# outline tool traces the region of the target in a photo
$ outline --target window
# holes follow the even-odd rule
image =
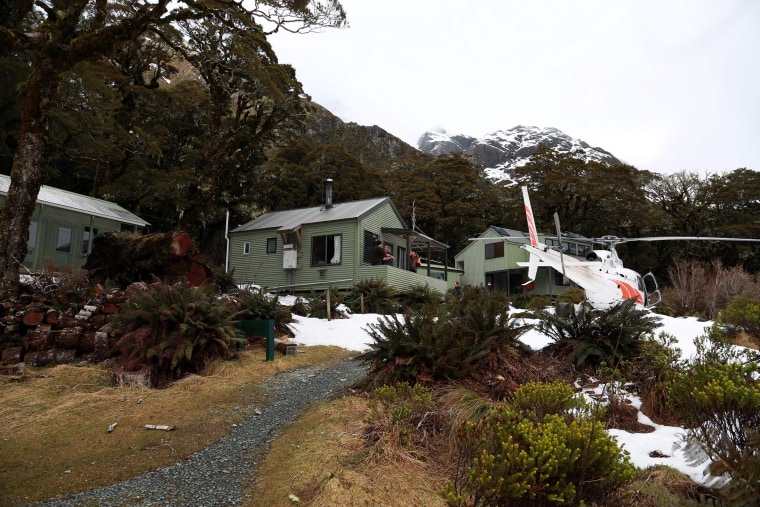
[[[341,261],[341,235],[326,235],[324,236],[316,236],[312,238],[312,254],[311,265],[318,265],[339,264]]]
[[[250,253],[250,242],[244,242],[243,245],[243,255],[249,255]]]
[[[266,253],[276,253],[276,238],[267,238],[266,249]]]
[[[38,227],[38,222],[35,220],[30,221],[29,234],[27,245],[28,249],[31,250],[35,248],[36,244],[37,233]]]
[[[88,254],[90,251],[90,240],[98,235],[98,228],[92,228],[92,231],[89,226],[85,226],[83,233],[82,245],[82,249],[81,254]]]
[[[409,257],[406,248],[399,246],[397,249],[396,259],[397,261],[397,267],[404,269],[409,269]]]
[[[379,238],[377,235],[369,231],[365,230],[363,237],[363,253],[362,260],[367,263],[371,263],[371,257],[372,251],[375,245],[375,241]]]
[[[58,229],[56,244],[56,251],[63,253],[71,253],[71,249],[72,235],[73,230],[69,227],[63,226],[59,226]]]
[[[494,243],[489,243],[485,245],[485,259],[497,258],[504,257],[504,242],[500,242]]]

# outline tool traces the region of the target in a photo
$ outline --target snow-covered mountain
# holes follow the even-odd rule
[[[510,129],[497,131],[479,138],[463,135],[450,135],[442,130],[433,130],[425,132],[418,140],[418,150],[435,155],[450,153],[462,153],[476,158],[484,167],[488,178],[496,182],[510,179],[510,171],[527,163],[540,146],[549,147],[560,153],[575,153],[586,161],[596,161],[608,164],[618,164],[622,162],[602,148],[593,147],[581,140],[573,138],[555,128],[543,128],[528,126],[517,126]]]

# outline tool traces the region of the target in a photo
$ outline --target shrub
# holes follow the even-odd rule
[[[743,331],[755,337],[760,337],[760,301],[743,297],[732,301],[725,309],[721,310],[716,321],[718,324],[725,328],[729,335],[733,337],[741,331]]]
[[[657,338],[653,337],[643,342],[640,348],[641,370],[646,373],[639,383],[640,392],[645,393],[648,398],[650,414],[662,420],[669,420],[675,417],[670,404],[670,386],[674,379],[683,372],[687,362],[681,359],[681,350],[676,347],[677,339],[673,336],[661,332]]]
[[[418,310],[425,306],[438,304],[442,300],[441,296],[431,291],[427,285],[418,285],[397,294],[396,299],[401,311],[414,310]]]
[[[345,317],[344,311],[340,309],[344,303],[345,295],[333,287],[322,293],[313,293],[309,300],[308,306],[309,310],[308,316],[312,318],[323,319],[328,319],[327,304],[327,296],[329,291],[330,314],[330,318],[341,318]]]
[[[293,332],[290,326],[294,321],[292,314],[285,306],[280,304],[278,296],[271,294],[263,294],[257,291],[240,290],[234,297],[237,302],[237,312],[233,315],[236,320],[275,320],[275,329],[282,335],[288,335],[293,336]]]
[[[571,286],[566,288],[565,292],[558,296],[557,302],[562,303],[581,304],[585,299],[585,291],[578,287]]]
[[[218,357],[228,359],[234,356],[237,345],[246,343],[235,326],[233,317],[235,312],[234,306],[229,300],[216,298],[211,286],[194,288],[183,284],[150,286],[148,291],[136,297],[117,314],[113,318],[112,323],[118,337],[115,347],[129,359],[127,369],[137,370],[142,365],[150,365],[154,386],[161,386],[167,381],[177,379],[186,374],[200,372],[212,360]]]
[[[404,381],[414,384],[420,376],[436,379],[460,379],[469,376],[477,376],[479,370],[488,365],[502,352],[523,347],[517,340],[526,328],[514,325],[514,321],[510,319],[505,297],[492,295],[485,289],[464,290],[461,297],[448,297],[442,305],[424,307],[418,311],[410,311],[402,317],[395,314],[381,318],[377,324],[370,324],[367,332],[373,339],[370,350],[359,357],[372,364],[370,371],[364,382],[364,386],[388,384]]]
[[[436,409],[431,390],[421,386],[410,386],[406,381],[390,386],[382,386],[372,392],[368,406],[371,412],[366,421],[369,426],[373,441],[383,440],[405,447],[418,443],[424,443],[425,439],[424,433],[417,430],[425,426],[421,423]]]
[[[656,317],[645,310],[637,309],[633,300],[629,299],[604,310],[596,310],[585,304],[576,306],[568,304],[559,305],[552,311],[542,310],[532,315],[540,320],[536,327],[561,347],[568,347],[576,365],[581,366],[587,363],[597,364],[602,361],[614,366],[621,360],[629,356],[637,350],[642,337],[651,333],[660,325]]]
[[[385,281],[377,279],[371,279],[362,281],[356,284],[346,301],[346,304],[353,313],[361,313],[363,308],[363,313],[375,313],[387,315],[395,312],[397,307],[396,292],[393,288],[389,287]]]
[[[698,360],[685,372],[674,379],[670,386],[670,402],[673,409],[679,412],[689,426],[687,441],[695,442],[704,454],[722,467],[714,475],[726,473],[733,479],[731,496],[755,498],[760,494],[760,455],[757,451],[760,440],[760,385],[756,379],[758,367],[755,363],[720,362],[713,360]],[[695,464],[703,461],[702,454],[691,452]]]
[[[481,421],[466,424],[460,436],[462,469],[454,481],[449,481],[442,489],[442,494],[450,506],[510,506],[525,505],[538,506],[574,503],[578,500],[594,500],[632,479],[634,470],[627,455],[603,429],[603,424],[581,396],[573,396],[571,386],[560,383],[546,384],[528,384],[519,388],[510,400],[500,405]]]
[[[531,296],[526,303],[525,308],[529,310],[541,310],[552,305],[551,297],[544,295],[538,296]]]

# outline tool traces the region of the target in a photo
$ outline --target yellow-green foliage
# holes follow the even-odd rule
[[[582,399],[575,398],[572,385],[561,382],[554,382],[550,383],[529,383],[516,390],[509,399],[509,405],[523,416],[541,422],[545,416],[551,414],[566,414],[572,409],[579,409],[586,406]]]
[[[558,303],[567,303],[578,304],[582,303],[585,299],[585,291],[578,287],[567,287],[565,292],[559,295],[557,299]]]
[[[547,296],[539,295],[541,296],[531,296],[527,303],[526,308],[532,310],[538,310],[543,309],[552,305],[551,298]]]
[[[760,425],[760,385],[755,378],[757,374],[757,363],[729,364],[696,362],[691,370],[671,382],[671,403],[674,409],[679,411],[691,425],[690,434],[713,461],[720,462],[739,488],[756,496],[760,493],[760,457],[757,452],[758,432]]]
[[[457,480],[448,482],[441,492],[450,506],[509,506],[526,505],[537,506],[566,504],[594,498],[633,479],[634,468],[627,456],[604,430],[603,422],[596,417],[582,398],[572,395],[572,389],[560,383],[546,384],[528,384],[518,389],[512,399],[498,407],[482,421],[466,424],[460,439],[466,469]]]
[[[730,303],[725,309],[721,310],[716,321],[720,325],[726,328],[730,335],[740,331],[744,331],[756,337],[760,336],[760,301],[749,298],[737,298]]]

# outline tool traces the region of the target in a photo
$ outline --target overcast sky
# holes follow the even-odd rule
[[[281,63],[292,63],[308,95],[346,122],[379,126],[416,148],[419,136],[427,130],[441,127],[451,134],[482,135],[520,125],[558,128],[567,134],[603,148],[635,167],[661,173],[688,171],[719,173],[745,167],[760,171],[760,0],[342,0],[351,27],[304,35],[278,34],[269,38]]]

